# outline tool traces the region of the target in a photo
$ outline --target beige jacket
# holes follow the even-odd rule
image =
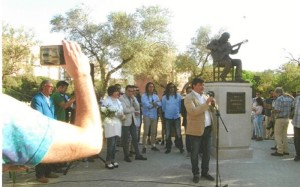
[[[140,111],[140,106],[136,98],[134,97],[133,101],[132,99],[132,105],[131,102],[126,94],[124,94],[118,99],[121,101],[123,109],[123,111],[126,117],[126,119],[122,121],[122,125],[125,126],[130,126],[133,121],[136,126],[137,124],[137,123],[135,115],[135,111]]]
[[[198,136],[202,136],[204,132],[205,126],[205,111],[208,110],[209,112],[212,123],[210,124],[214,125],[213,124],[212,112],[214,112],[214,107],[210,106],[205,103],[206,104],[200,104],[200,103],[195,93],[191,92],[185,97],[184,102],[187,112],[187,127],[186,134],[189,135]],[[205,95],[205,100],[209,97]]]

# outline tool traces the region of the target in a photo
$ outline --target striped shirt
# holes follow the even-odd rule
[[[292,123],[294,126],[295,127],[300,128],[300,96],[297,96],[294,101],[294,108],[295,106],[294,111],[294,116],[292,122]]]

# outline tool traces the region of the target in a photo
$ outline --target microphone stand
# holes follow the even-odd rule
[[[227,128],[221,116],[219,111],[216,106],[214,106],[216,111],[217,121],[217,131],[216,135],[217,133],[216,140],[216,187],[219,187],[219,180],[220,176],[219,171],[219,157],[218,159],[219,155],[219,119],[221,119],[221,121],[226,131],[227,132],[228,132]],[[226,187],[228,186],[227,184],[222,187]],[[220,180],[220,186],[221,184],[221,178]]]
[[[63,174],[64,175],[66,175],[71,168],[71,167],[75,161],[79,161],[81,160],[74,160],[74,161],[70,161],[68,165]],[[98,157],[96,158],[99,158],[104,164],[105,162],[105,160],[100,156],[100,152],[96,155],[93,155]],[[71,112],[68,113],[69,119],[68,123],[71,123],[71,119],[70,121],[71,117]],[[88,162],[88,159],[87,161],[88,158],[85,158],[86,160],[84,161]]]

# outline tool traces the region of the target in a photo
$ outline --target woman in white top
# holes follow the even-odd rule
[[[259,97],[257,98],[256,99],[256,103],[257,105],[252,109],[254,113],[254,117],[253,121],[255,129],[256,142],[257,141],[261,141],[263,140],[262,135],[263,137],[263,114],[262,116],[263,110],[263,100]]]
[[[108,96],[103,100],[101,108],[101,113],[103,121],[105,138],[107,138],[107,149],[106,162],[105,167],[109,169],[117,168],[119,164],[115,161],[115,157],[116,141],[118,136],[121,137],[121,127],[122,125],[121,120],[123,120],[124,116],[123,109],[122,105],[118,98],[119,98],[119,89],[115,86],[109,86],[107,90],[107,92]]]

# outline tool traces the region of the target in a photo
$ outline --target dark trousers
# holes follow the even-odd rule
[[[223,61],[218,62],[220,63],[219,64],[224,66],[223,72],[221,73],[220,77],[222,78],[226,78],[227,75],[230,71],[233,66],[237,67],[236,68],[235,77],[235,79],[241,79],[242,75],[242,63],[240,59],[227,59]]]
[[[174,129],[175,131],[175,137],[176,135],[175,143],[176,147],[180,149],[183,149],[183,145],[181,133],[180,118],[176,119],[165,119],[166,137],[166,147],[169,151],[170,150],[172,145],[171,136],[171,129]]]
[[[187,152],[191,152],[191,141],[188,135],[186,135],[185,139],[185,143]],[[186,132],[186,126],[184,126],[185,130]]]
[[[47,176],[51,173],[53,166],[53,164],[39,164],[35,166],[36,178],[41,178]]]
[[[136,154],[136,156],[139,156],[140,154],[138,146],[137,137],[137,132],[136,127],[134,123],[133,123],[129,126],[122,126],[122,140],[124,156],[125,158],[129,157],[129,137],[131,134],[132,140],[132,144]]]
[[[296,156],[300,158],[300,128],[294,127],[294,144],[296,152]]]
[[[200,150],[204,151],[203,152],[201,164],[201,175],[205,175],[208,173],[209,169],[209,165],[211,149],[211,126],[207,127],[206,127],[202,136],[194,136],[188,135],[191,141],[191,157],[192,171],[193,175],[199,175],[199,168],[198,163]]]
[[[117,140],[117,136],[115,136],[107,138],[107,150],[106,161],[114,161],[115,157],[116,144]]]

